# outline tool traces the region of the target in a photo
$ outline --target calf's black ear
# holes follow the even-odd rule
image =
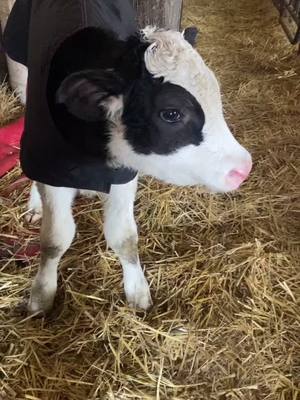
[[[96,121],[101,119],[101,103],[107,99],[108,97],[120,95],[124,90],[124,81],[113,70],[84,70],[72,74],[63,80],[56,93],[56,103],[60,104],[64,104],[67,109],[70,113],[78,118],[88,121]]]
[[[183,35],[186,41],[187,40],[193,47],[196,43],[198,34],[199,33],[197,28],[195,27],[188,27],[183,31]]]

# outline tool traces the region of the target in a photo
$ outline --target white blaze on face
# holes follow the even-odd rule
[[[249,174],[252,166],[251,156],[236,140],[231,133],[224,119],[219,85],[213,72],[208,68],[199,54],[184,38],[180,32],[159,30],[148,26],[143,32],[145,40],[151,43],[145,54],[145,66],[154,77],[164,78],[164,82],[168,82],[181,86],[195,97],[204,111],[205,119],[205,124],[202,131],[203,141],[199,146],[189,145],[181,148],[171,155],[159,155],[155,154],[145,155],[134,153],[126,143],[118,141],[115,145],[122,149],[123,156],[130,160],[131,166],[143,172],[170,183],[181,185],[204,185],[214,191],[224,192],[237,189]]]

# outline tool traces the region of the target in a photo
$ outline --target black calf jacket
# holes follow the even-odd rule
[[[54,186],[93,190],[109,193],[112,184],[123,184],[132,180],[136,175],[136,171],[125,168],[115,169],[107,166],[103,158],[87,154],[75,148],[68,143],[57,127],[52,118],[47,100],[47,85],[51,61],[56,51],[63,42],[69,37],[88,27],[100,27],[106,30],[112,30],[119,39],[124,40],[137,31],[134,11],[128,0],[16,0],[8,20],[4,34],[4,48],[8,55],[14,60],[28,67],[27,101],[25,115],[25,126],[21,141],[21,150],[20,154],[21,166],[24,172],[30,179]]]

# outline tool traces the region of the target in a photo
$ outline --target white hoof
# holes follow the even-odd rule
[[[32,286],[31,293],[27,308],[29,314],[41,313],[45,314],[52,309],[56,293],[56,287],[51,287],[48,285],[43,285],[37,280],[35,280]]]
[[[139,308],[145,310],[149,309],[152,304],[152,300],[148,283],[141,270],[137,273],[131,273],[124,277],[124,287],[127,301],[130,307],[135,308]]]

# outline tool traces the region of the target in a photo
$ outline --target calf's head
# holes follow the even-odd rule
[[[79,71],[67,77],[62,83],[57,93],[57,101],[64,104],[70,113],[88,122],[103,118],[104,111],[110,125],[106,144],[110,162],[114,165],[122,165],[167,182],[179,185],[202,185],[213,191],[225,192],[237,189],[249,174],[252,166],[251,156],[233,137],[224,119],[219,86],[216,77],[193,47],[196,35],[195,28],[188,28],[183,33],[167,30],[157,30],[153,28],[145,28],[137,40],[131,42],[112,68]]]

